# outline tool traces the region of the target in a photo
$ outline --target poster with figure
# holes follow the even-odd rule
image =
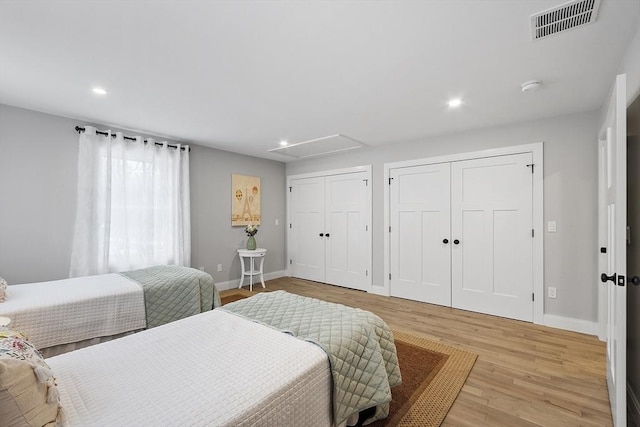
[[[242,175],[232,174],[232,226],[260,225],[261,217],[261,194],[260,177],[246,176]]]

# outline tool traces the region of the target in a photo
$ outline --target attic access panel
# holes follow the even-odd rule
[[[367,145],[345,135],[339,134],[329,136],[301,142],[269,150],[269,152],[277,153],[288,156],[294,157],[299,159],[330,154],[361,148]]]

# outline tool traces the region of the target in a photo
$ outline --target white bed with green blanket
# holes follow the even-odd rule
[[[122,338],[47,359],[58,386],[64,419],[60,424],[65,427],[84,426],[269,426],[342,427],[356,421],[363,410],[375,408],[373,419],[386,416],[393,386],[401,381],[393,335],[383,320],[369,312],[278,291],[264,293],[200,314]]]
[[[108,274],[9,286],[6,301],[0,304],[0,316],[10,317],[12,329],[21,331],[47,356],[51,356],[174,321],[209,310],[220,305],[219,295],[210,275],[202,271],[186,267],[172,266],[157,266],[116,274]]]

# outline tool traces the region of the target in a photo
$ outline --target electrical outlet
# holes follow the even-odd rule
[[[200,266],[198,269],[202,271],[205,271],[205,267],[204,266]]]
[[[548,287],[548,297],[553,299],[557,298],[557,288],[553,287]]]
[[[275,219],[275,226],[278,226],[279,224],[279,219]]]
[[[218,264],[217,267],[217,271],[220,272],[223,270],[223,266],[222,264]]]

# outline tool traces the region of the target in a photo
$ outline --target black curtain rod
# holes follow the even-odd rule
[[[75,130],[79,133],[85,132],[85,128],[80,126],[75,126]],[[127,140],[136,141],[137,139],[138,138],[127,136],[123,136],[123,139]],[[108,136],[109,132],[96,130],[96,133],[101,135]],[[168,147],[174,148],[178,148],[178,146],[177,145],[167,144]],[[159,142],[155,142],[155,145],[164,146],[164,144]],[[116,137],[115,133],[110,135],[115,138]],[[181,150],[185,150],[185,147],[180,147]],[[145,143],[149,142],[145,139],[144,140],[143,139],[144,143]],[[189,146],[189,151],[191,151],[191,149]]]

